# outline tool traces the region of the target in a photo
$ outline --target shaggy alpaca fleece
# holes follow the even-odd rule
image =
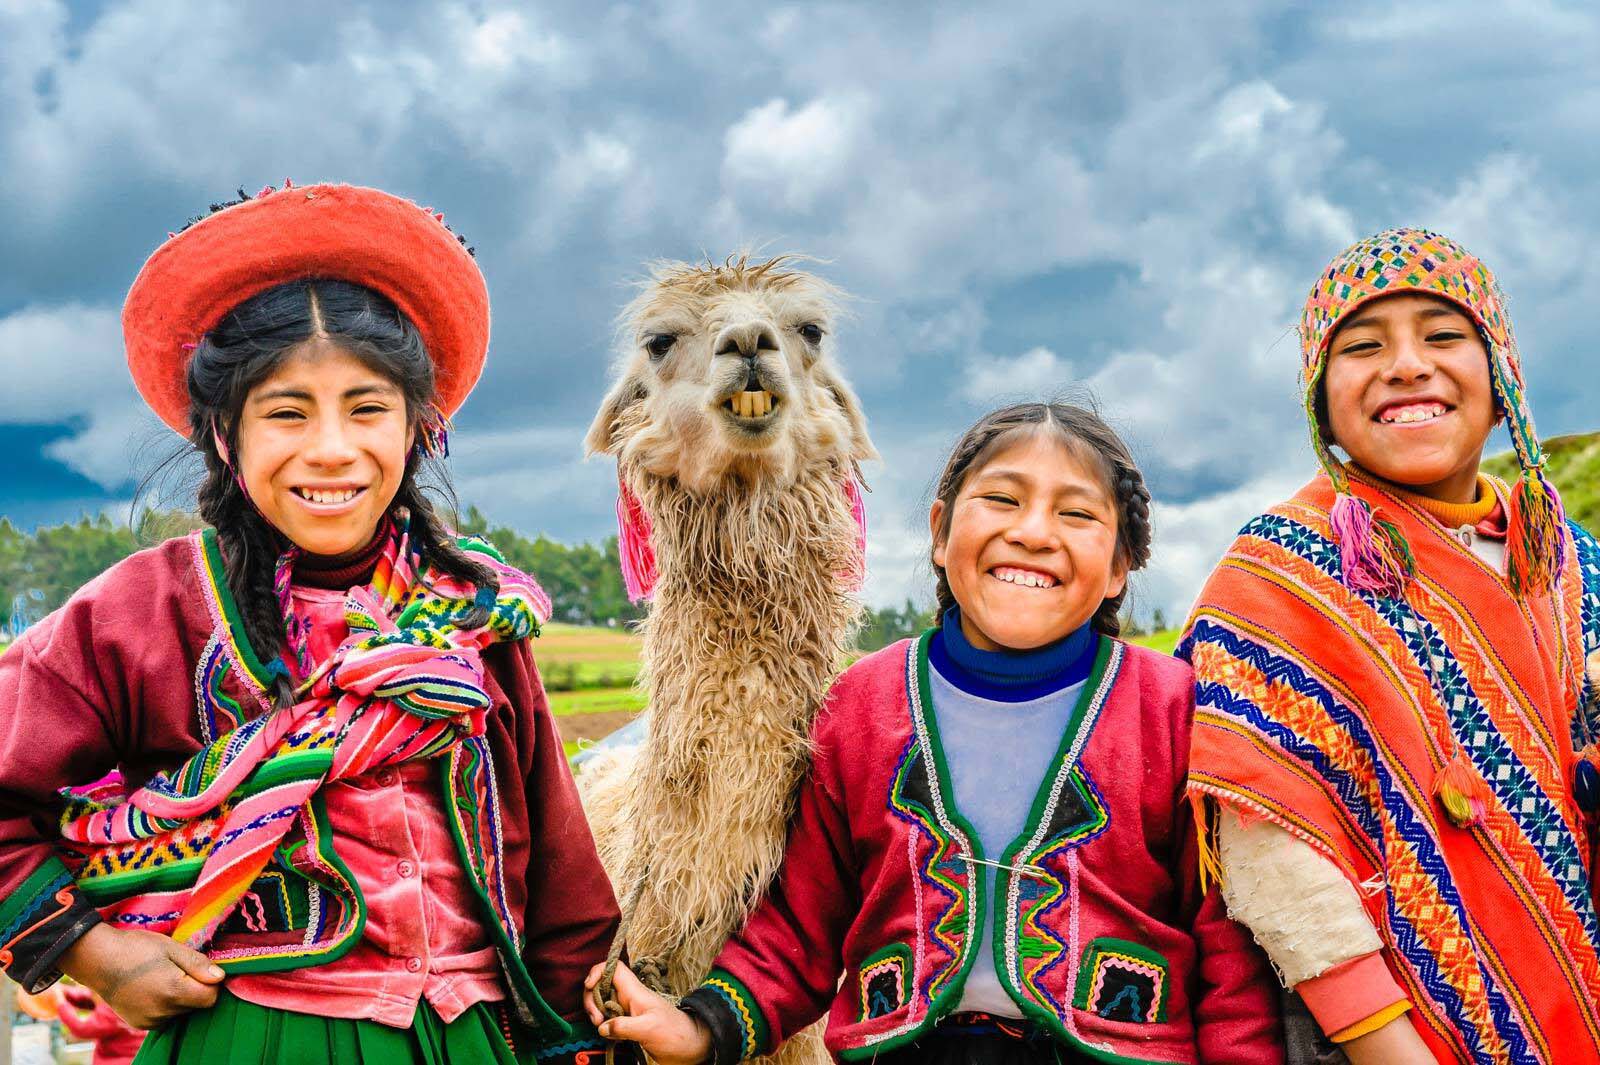
[[[638,967],[660,966],[662,991],[679,996],[696,987],[726,939],[741,926],[779,866],[799,783],[809,763],[809,732],[816,711],[841,663],[858,607],[849,589],[858,577],[857,526],[842,486],[873,453],[856,400],[821,345],[803,338],[800,325],[830,322],[834,292],[805,273],[740,259],[711,267],[663,266],[627,312],[635,347],[590,432],[590,448],[619,455],[619,471],[648,514],[659,575],[644,635],[642,682],[650,696],[651,728],[644,745],[587,766],[579,781],[598,846],[621,899],[641,877],[644,885],[630,927],[627,951]],[[761,443],[750,444],[718,407],[751,371],[746,363],[716,352],[731,334],[760,328],[778,344],[756,363],[763,387],[780,397],[785,416]],[[790,1041],[770,1061],[826,1062],[818,1025]],[[647,344],[668,328],[681,334],[667,357],[650,358]]]

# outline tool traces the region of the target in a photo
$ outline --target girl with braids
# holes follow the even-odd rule
[[[857,661],[835,684],[816,722],[812,770],[800,796],[783,868],[742,932],[727,944],[705,983],[673,1007],[619,967],[616,988],[626,1016],[607,1021],[589,1004],[603,1035],[638,1042],[661,1065],[734,1062],[765,1053],[827,1011],[827,1044],[838,1059],[889,1063],[1179,1062],[1278,1063],[1282,1059],[1272,979],[1245,931],[1229,921],[1218,898],[1199,891],[1196,833],[1182,798],[1189,746],[1193,677],[1183,662],[1118,641],[1118,614],[1129,572],[1145,566],[1150,546],[1149,496],[1126,446],[1098,416],[1075,406],[1033,403],[995,410],[965,433],[944,469],[929,516],[941,614],[938,627]]]
[[[216,209],[156,250],[132,287],[122,315],[130,367],[143,397],[203,456],[202,531],[134,555],[89,584],[0,659],[0,965],[35,991],[67,972],[148,1036],[139,1063],[582,1062],[600,1042],[582,1014],[582,975],[604,955],[618,921],[528,645],[550,610],[544,592],[481,541],[455,538],[418,486],[423,469],[445,455],[445,420],[471,392],[488,349],[488,292],[472,257],[439,216],[375,189],[290,185]]]

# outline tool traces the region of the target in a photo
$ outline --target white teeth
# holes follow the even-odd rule
[[[301,495],[312,502],[322,504],[338,504],[347,502],[355,497],[358,490],[353,489],[330,491],[307,489],[301,489]]]
[[[1384,413],[1381,420],[1386,424],[1407,424],[1431,420],[1446,413],[1446,408],[1438,404],[1429,404],[1392,409]]]
[[[994,576],[1003,581],[1027,587],[1045,588],[1053,587],[1056,582],[1046,576],[1016,569],[1004,568],[992,571]]]

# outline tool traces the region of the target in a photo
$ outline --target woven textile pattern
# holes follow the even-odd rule
[[[112,923],[149,928],[202,948],[298,826],[308,846],[285,847],[281,860],[337,890],[340,868],[310,806],[324,782],[360,775],[399,762],[450,755],[481,737],[488,707],[480,651],[491,644],[533,636],[550,610],[545,594],[526,575],[485,556],[501,582],[498,598],[485,604],[473,589],[438,571],[420,575],[404,528],[391,536],[370,586],[350,590],[345,605],[351,636],[301,685],[296,706],[251,719],[218,736],[182,765],[130,793],[116,780],[66,792],[62,826],[66,856],[80,886]],[[468,628],[461,623],[476,606],[488,606],[488,623]],[[203,662],[202,696],[220,690],[210,679],[218,669]],[[480,804],[493,783],[474,785]],[[482,866],[493,866],[493,857],[479,855]]]
[[[1417,574],[1402,597],[1356,592],[1345,586],[1329,521],[1334,486],[1320,477],[1293,499],[1247,524],[1202,593],[1180,651],[1194,665],[1198,693],[1190,793],[1272,819],[1328,855],[1363,893],[1397,978],[1418,1008],[1411,1016],[1440,1060],[1548,1063],[1600,1059],[1600,918],[1593,897],[1590,829],[1569,795],[1585,650],[1600,641],[1600,569],[1595,541],[1575,526],[1563,526],[1567,562],[1553,596],[1519,599],[1502,578],[1412,505],[1359,483],[1353,489],[1392,516],[1416,551]],[[1435,793],[1435,777],[1458,750],[1486,797],[1481,822],[1462,827],[1447,818]]]
[[[1503,351],[1519,385],[1522,381],[1519,356],[1498,284],[1482,262],[1448,237],[1424,230],[1394,228],[1351,246],[1330,264],[1307,298],[1300,329],[1304,373],[1309,381],[1318,377],[1331,333],[1342,319],[1368,299],[1409,290],[1440,296],[1458,304],[1475,321],[1488,343]]]

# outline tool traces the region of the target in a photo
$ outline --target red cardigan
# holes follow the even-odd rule
[[[967,931],[990,905],[969,855],[1037,869],[1028,874],[996,870],[995,956],[1002,982],[1025,1016],[1086,1056],[1107,1061],[1278,1065],[1283,1061],[1275,982],[1246,931],[1228,919],[1216,890],[1203,896],[1198,888],[1196,839],[1184,793],[1192,709],[1193,676],[1185,663],[1101,637],[1096,663],[1021,835],[1002,856],[975,854],[976,837],[952,802],[953,793],[928,695],[927,634],[867,656],[836,681],[815,724],[813,765],[801,793],[783,868],[745,928],[723,948],[708,979],[683,1004],[710,1022],[720,1063],[764,1053],[828,1011],[827,1045],[837,1058],[860,1061],[916,1041],[956,1007],[975,952]]]
[[[57,977],[56,959],[100,917],[74,887],[54,851],[59,788],[94,781],[118,766],[133,786],[174,767],[201,747],[211,728],[196,692],[211,683],[249,716],[261,711],[260,671],[226,587],[214,579],[219,560],[213,533],[172,540],[130,557],[96,578],[0,656],[0,965],[23,986],[37,990]],[[486,725],[497,787],[504,890],[516,929],[504,929],[487,904],[483,920],[502,947],[502,963],[517,1011],[539,1033],[530,1040],[549,1053],[600,1045],[582,1012],[582,980],[590,967],[604,958],[619,917],[612,891],[597,855],[527,642],[492,646],[485,654],[487,690],[495,701]],[[292,904],[264,937],[282,939],[316,918]],[[233,941],[250,933],[242,926],[229,929]]]

